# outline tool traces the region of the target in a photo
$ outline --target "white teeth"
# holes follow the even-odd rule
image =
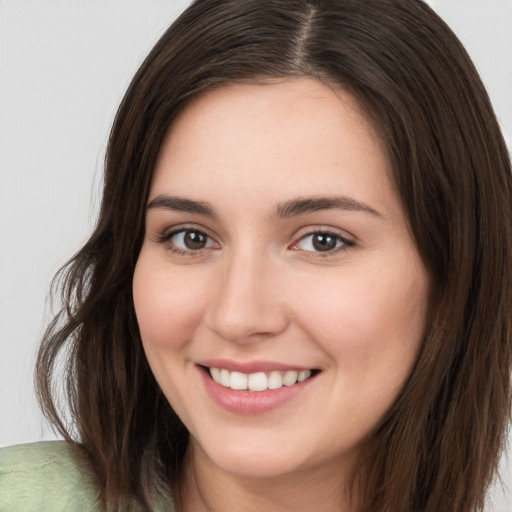
[[[262,391],[267,389],[267,378],[266,374],[262,372],[257,372],[259,373],[250,374],[248,380],[248,389],[252,391]]]
[[[214,381],[223,386],[236,390],[264,391],[268,389],[272,390],[302,382],[311,376],[311,370],[306,370],[296,371],[292,370],[284,372],[278,371],[272,371],[268,374],[264,372],[259,372],[251,374],[245,374],[241,372],[231,372],[226,369],[210,368],[210,374]]]
[[[299,381],[297,382],[302,382],[307,379],[311,376],[311,371],[309,370],[303,370],[299,372],[297,380]]]
[[[238,372],[231,372],[230,385],[231,389],[238,390],[243,390],[247,389],[248,376],[246,374]]]
[[[297,381],[298,373],[295,371],[287,371],[284,376],[283,379],[283,384],[286,386],[290,386],[296,383]]]
[[[283,378],[281,372],[277,371],[273,371],[269,374],[268,383],[268,389],[277,389],[282,387],[283,385]]]
[[[221,380],[221,370],[217,368],[212,368],[214,367],[210,368],[210,372],[212,377],[216,382],[220,382]]]
[[[221,371],[220,380],[216,381],[226,387],[230,387],[230,373],[227,369],[222,369]],[[215,377],[212,376],[215,380]]]

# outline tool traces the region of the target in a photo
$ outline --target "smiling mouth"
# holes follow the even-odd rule
[[[319,370],[293,370],[281,371],[259,372],[248,374],[236,371],[231,371],[222,368],[208,367],[203,367],[206,373],[218,384],[224,387],[234,390],[246,390],[256,392],[279,389],[283,387],[289,387],[307,380],[319,373]]]

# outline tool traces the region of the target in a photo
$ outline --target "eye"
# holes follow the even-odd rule
[[[298,249],[306,252],[323,253],[337,252],[338,250],[350,247],[355,243],[342,237],[338,234],[326,231],[313,232],[302,237],[293,245],[292,249]]]
[[[168,243],[170,251],[184,255],[189,254],[203,250],[204,249],[215,248],[219,245],[214,240],[205,233],[196,229],[180,229],[164,235],[159,240],[160,243]]]

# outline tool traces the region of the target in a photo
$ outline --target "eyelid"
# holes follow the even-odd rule
[[[345,251],[356,245],[356,238],[345,231],[336,228],[321,226],[313,226],[303,229],[298,233],[289,248],[293,250],[301,251],[311,256],[316,256],[324,257],[331,256],[341,251]],[[307,238],[319,234],[326,235],[334,237],[341,241],[342,245],[331,250],[323,251],[305,250],[297,247],[300,242]]]
[[[192,223],[183,223],[165,227],[158,230],[155,237],[155,241],[160,242],[164,242],[174,235],[180,232],[187,231],[196,231],[204,234],[210,238],[216,241],[216,236],[212,234],[208,228]]]
[[[357,242],[357,238],[343,230],[336,228],[319,225],[304,227],[297,232],[292,243],[288,247],[289,249],[299,251],[315,257],[326,257],[331,256],[341,251],[346,251],[354,246]],[[218,241],[216,236],[211,234],[210,230],[204,227],[193,224],[182,224],[163,229],[154,237],[154,242],[164,245],[169,244],[168,250],[181,255],[199,256],[207,250],[219,249],[221,245]],[[194,231],[205,235],[214,245],[197,249],[190,249],[180,248],[170,243],[171,238],[186,231]],[[328,235],[336,238],[342,242],[340,246],[327,251],[309,250],[303,249],[297,246],[302,240],[317,234]]]
[[[163,230],[157,234],[154,240],[156,243],[164,245],[168,244],[167,249],[171,252],[186,256],[200,256],[204,251],[219,248],[220,245],[215,236],[210,233],[208,229],[195,225],[185,224],[183,225],[177,225]],[[207,237],[209,240],[213,241],[214,247],[211,246],[198,249],[198,250],[181,248],[174,246],[170,241],[173,237],[180,233],[186,232],[189,231],[200,233]]]

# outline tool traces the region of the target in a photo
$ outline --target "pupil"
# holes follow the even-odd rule
[[[204,248],[206,244],[206,236],[200,232],[189,231],[185,233],[184,242],[188,249],[193,249],[195,250]]]
[[[337,241],[336,237],[330,235],[322,234],[315,234],[313,238],[313,245],[316,250],[321,251],[327,251],[335,249]]]

